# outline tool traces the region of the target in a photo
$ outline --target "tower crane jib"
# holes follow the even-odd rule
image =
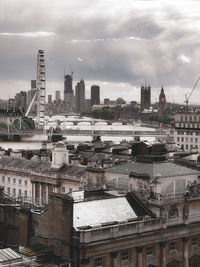
[[[187,108],[189,103],[190,98],[192,95],[194,91],[200,80],[200,76],[199,76],[196,81],[196,82],[191,91],[188,97],[185,93],[185,98],[186,100],[185,101]]]

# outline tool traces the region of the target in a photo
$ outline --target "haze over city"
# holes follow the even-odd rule
[[[2,0],[0,4],[1,15],[0,20],[0,78],[1,98],[13,97],[19,90],[30,90],[30,80],[36,78],[36,54],[38,49],[44,49],[46,56],[47,90],[47,94],[53,94],[57,90],[63,91],[63,79],[64,73],[71,73],[71,67],[74,73],[74,83],[82,78],[86,81],[86,95],[89,95],[89,89],[92,84],[99,84],[101,88],[101,99],[108,97],[115,100],[119,96],[127,100],[140,100],[140,86],[146,82],[152,86],[152,103],[157,99],[161,86],[164,86],[168,101],[174,102],[185,102],[184,93],[189,94],[199,75],[199,47],[200,3],[193,1],[177,1],[173,2],[155,1],[93,1],[89,0],[81,1],[56,1],[48,1]],[[197,87],[191,99],[192,103],[197,103],[199,88]]]

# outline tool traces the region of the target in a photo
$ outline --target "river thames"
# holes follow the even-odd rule
[[[111,125],[107,125],[107,122],[102,120],[94,119],[86,117],[70,116],[66,117],[57,115],[57,116],[48,117],[47,115],[45,118],[46,124],[45,128],[48,129],[51,127],[56,127],[59,123],[60,129],[72,129],[95,130],[127,130],[131,130],[136,131],[140,130],[145,131],[154,131],[154,129],[149,127],[143,126],[139,123],[135,123],[124,125],[120,122],[115,122]],[[40,149],[43,141],[47,141],[47,136],[43,135],[37,135],[30,137],[23,137],[21,141],[17,142],[5,141],[0,141],[0,146],[5,149],[11,148],[15,150],[18,149],[23,149],[27,150],[36,149]],[[64,136],[66,139],[63,141],[76,144],[88,141],[88,142],[92,141],[92,137],[88,136]],[[103,141],[112,141],[115,143],[120,143],[120,141],[125,140],[129,141],[134,139],[131,137],[125,137],[127,136],[119,137],[105,137],[105,136],[100,139]],[[153,137],[145,137],[140,139],[142,140],[154,141],[156,139]],[[47,145],[48,149],[53,147],[53,143],[48,143]],[[78,125],[74,125],[72,121],[78,121]],[[90,121],[95,121],[95,125],[91,125]]]

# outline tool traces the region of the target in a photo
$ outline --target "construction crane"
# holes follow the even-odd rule
[[[190,98],[192,95],[195,89],[199,82],[200,78],[200,75],[197,79],[195,84],[190,94],[189,95],[188,97],[185,93],[185,99],[187,100],[183,101],[186,103],[187,110],[188,108],[188,106]]]
[[[69,68],[71,72],[71,75],[73,81],[73,71],[71,65],[72,64],[69,64]]]

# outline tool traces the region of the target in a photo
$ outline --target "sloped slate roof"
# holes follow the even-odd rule
[[[23,158],[16,158],[8,156],[0,156],[0,168],[1,166],[6,167],[10,167],[17,170],[17,169],[20,170],[20,169],[25,171],[30,170],[41,172],[47,173],[56,172],[63,174],[72,175],[72,176],[81,175],[81,176],[85,174],[87,168],[79,166],[66,165],[62,167],[59,169],[55,169],[51,168],[51,162],[41,161],[32,160],[28,160]]]
[[[38,171],[46,171],[50,169],[51,167],[51,163],[49,162],[44,161],[28,160],[24,158],[18,158],[7,156],[1,156],[0,159],[0,166],[7,166],[13,168],[24,169]]]
[[[105,172],[121,174],[128,175],[132,172],[135,172],[143,174],[147,174],[152,178],[156,176],[154,175],[160,174],[160,177],[167,177],[180,176],[189,175],[200,174],[200,171],[195,170],[187,167],[181,166],[171,162],[155,162],[151,163],[139,162],[131,162],[119,165],[109,168],[105,169]]]

